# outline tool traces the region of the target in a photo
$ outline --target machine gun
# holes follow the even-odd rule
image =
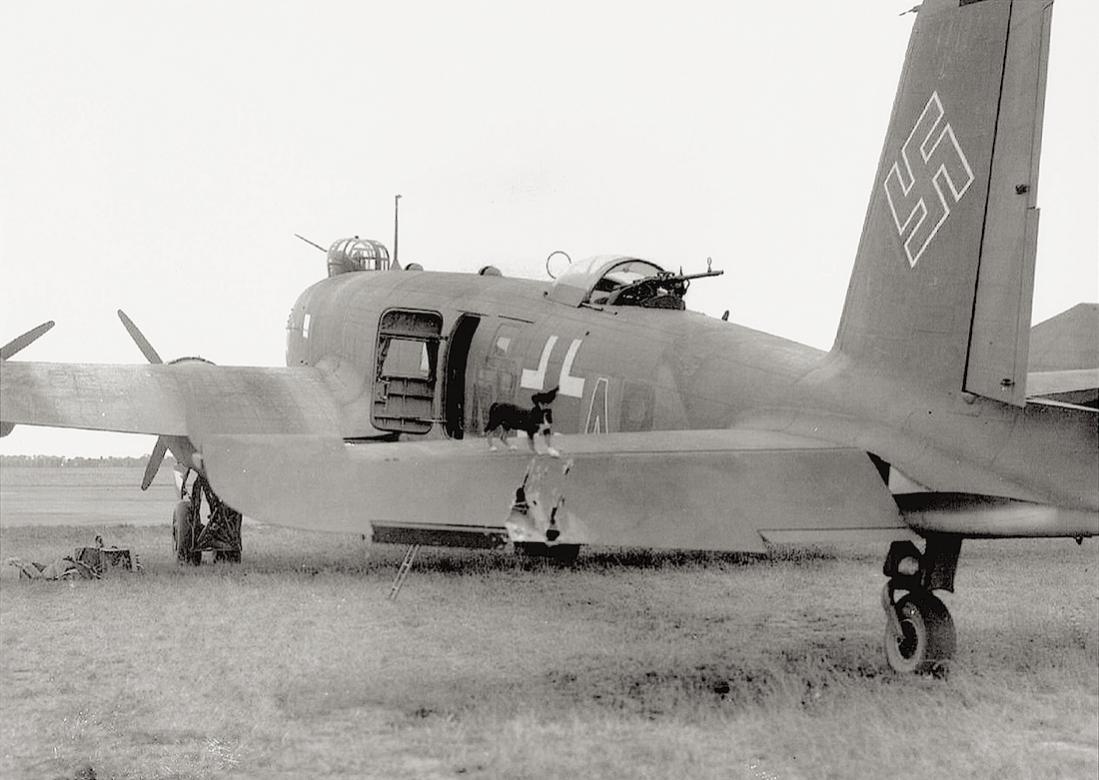
[[[685,306],[684,298],[692,280],[696,279],[720,276],[725,271],[711,269],[712,260],[707,258],[707,272],[691,274],[677,273],[664,271],[623,286],[613,291],[607,298],[606,305],[631,306],[684,310]]]

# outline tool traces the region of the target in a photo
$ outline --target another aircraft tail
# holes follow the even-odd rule
[[[1052,0],[925,0],[915,21],[868,210],[834,350],[854,360],[947,391],[966,391],[1021,406],[1024,400],[1038,215],[1036,195]]]

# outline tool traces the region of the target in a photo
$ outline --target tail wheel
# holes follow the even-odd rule
[[[956,646],[956,635],[953,621],[945,605],[937,597],[926,591],[912,591],[895,605],[902,635],[897,636],[890,626],[886,627],[884,645],[887,661],[893,670],[900,673],[937,673],[943,671],[954,654]]]
[[[196,520],[191,500],[180,500],[173,511],[172,529],[173,535],[173,544],[178,564],[197,565],[201,564],[202,552],[194,549],[196,526]]]

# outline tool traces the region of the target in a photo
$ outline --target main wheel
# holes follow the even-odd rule
[[[936,596],[923,590],[910,592],[895,605],[903,636],[897,637],[888,625],[885,632],[884,647],[887,660],[892,669],[901,673],[922,673],[942,671],[953,656],[956,646],[956,635],[953,621],[946,607]]]
[[[173,535],[173,544],[178,564],[197,565],[201,564],[202,551],[193,549],[195,530],[195,519],[192,512],[192,503],[188,500],[180,500],[176,505],[173,511],[172,531]]]

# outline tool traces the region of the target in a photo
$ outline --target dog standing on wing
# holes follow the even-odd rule
[[[485,427],[485,434],[488,438],[490,450],[496,450],[494,439],[498,437],[510,450],[515,448],[507,439],[511,431],[525,431],[532,451],[536,453],[535,436],[540,432],[544,438],[547,454],[557,458],[561,455],[551,444],[552,411],[550,407],[559,389],[555,386],[552,390],[532,395],[532,408],[526,409],[511,403],[497,402],[490,405],[488,420]]]

